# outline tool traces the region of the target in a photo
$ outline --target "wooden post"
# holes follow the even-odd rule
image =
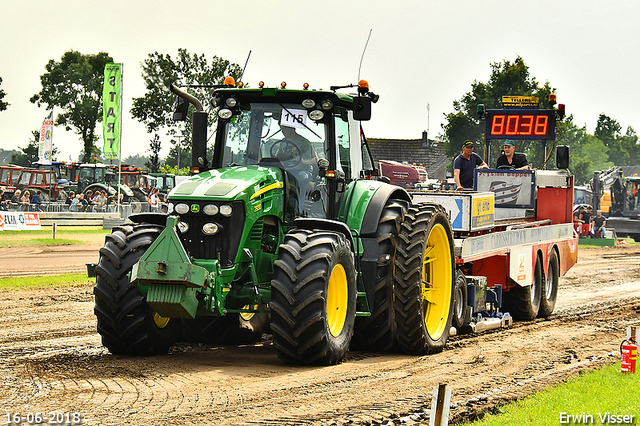
[[[441,384],[437,387],[434,387],[434,392],[431,406],[430,419],[430,426],[447,426],[448,422],[452,390],[445,385],[447,384]]]
[[[56,237],[57,224],[54,221],[52,228],[53,235],[53,239],[57,238]]]

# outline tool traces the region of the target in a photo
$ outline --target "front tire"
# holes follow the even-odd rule
[[[285,236],[284,242],[280,247],[279,257],[274,264],[274,277],[272,281],[271,318],[271,328],[273,335],[273,343],[280,359],[293,364],[307,364],[330,365],[339,363],[348,351],[354,328],[356,304],[356,277],[353,254],[348,240],[344,235],[325,231],[295,230]]]
[[[100,249],[100,259],[96,269],[96,283],[94,289],[95,301],[94,312],[97,318],[97,329],[102,338],[102,343],[111,353],[121,355],[153,355],[166,353],[171,345],[175,343],[179,334],[179,320],[160,316],[150,308],[140,290],[129,282],[128,274],[141,257],[162,231],[163,227],[146,224],[113,228],[113,233],[106,236],[104,247]]]
[[[397,250],[394,280],[395,314],[398,338],[397,343],[402,352],[413,354],[428,354],[442,351],[449,336],[453,310],[453,293],[455,260],[453,252],[453,237],[450,223],[447,214],[441,206],[424,203],[411,206],[401,228]]]

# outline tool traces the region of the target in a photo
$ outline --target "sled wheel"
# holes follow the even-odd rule
[[[348,239],[342,234],[322,231],[295,230],[285,236],[285,240],[279,249],[279,257],[274,264],[274,278],[272,282],[271,317],[271,328],[273,335],[273,342],[280,358],[286,362],[296,364],[307,364],[328,365],[340,363],[348,350],[354,328],[356,304],[356,278],[353,255]]]
[[[553,250],[550,257],[548,271],[546,278],[543,282],[544,285],[541,291],[540,309],[539,307],[538,317],[546,318],[552,314],[554,310],[557,296],[559,281],[559,262],[557,254],[555,250]]]
[[[518,286],[511,289],[503,294],[504,310],[510,313],[514,319],[521,320],[532,320],[537,317],[541,303],[541,294],[544,283],[544,275],[541,257],[538,255],[536,258],[533,281],[531,285],[523,287]]]

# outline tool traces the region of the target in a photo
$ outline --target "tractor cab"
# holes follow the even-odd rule
[[[331,205],[336,203],[340,197],[330,197],[328,185],[335,185],[338,194],[342,193],[346,184],[357,177],[362,166],[358,143],[352,145],[351,140],[359,138],[358,130],[347,110],[326,111],[326,119],[312,120],[301,103],[265,102],[251,102],[244,105],[233,119],[225,121],[218,130],[219,136],[216,141],[224,147],[219,158],[214,159],[214,165],[224,167],[242,166],[275,167],[282,170],[289,200],[287,212],[294,217],[330,218],[332,214]]]
[[[340,205],[349,183],[373,171],[373,162],[365,144],[361,141],[359,125],[356,120],[367,120],[371,107],[365,103],[371,97],[364,97],[364,106],[354,113],[354,99],[361,98],[334,91],[311,91],[306,88],[301,90],[287,89],[284,83],[280,88],[263,88],[253,89],[229,87],[218,88],[214,93],[212,102],[218,120],[213,158],[209,160],[196,155],[205,150],[196,146],[194,138],[194,162],[200,172],[212,169],[222,172],[233,170],[250,170],[264,174],[266,169],[278,169],[280,174],[276,179],[284,190],[284,221],[289,223],[296,218],[336,219],[339,214]],[[257,185],[266,184],[267,179]]]

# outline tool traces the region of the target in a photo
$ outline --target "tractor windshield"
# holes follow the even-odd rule
[[[307,111],[298,104],[272,103],[254,103],[248,108],[244,108],[240,115],[234,116],[227,126],[224,135],[224,152],[222,166],[227,167],[235,165],[257,165],[284,169],[296,190],[296,196],[289,198],[292,217],[327,217],[327,195],[325,178],[319,176],[318,160],[327,159],[328,145],[327,124],[317,123],[308,118]]]
[[[234,116],[226,128],[225,150],[223,160],[223,166],[238,165],[276,164],[279,162],[287,170],[308,170],[322,158],[326,158],[326,151],[325,124],[319,124],[308,118],[306,110],[295,104],[267,103],[254,103],[249,110],[244,111],[239,115]]]

